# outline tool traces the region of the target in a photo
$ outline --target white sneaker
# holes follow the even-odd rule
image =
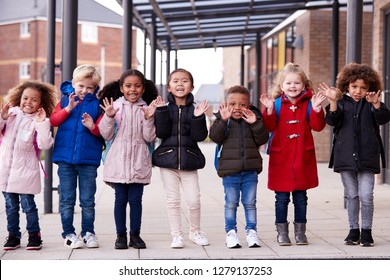
[[[91,248],[97,248],[99,247],[99,243],[98,243],[96,235],[92,233],[88,232],[87,232],[83,238],[84,244],[85,242],[86,247]]]
[[[177,249],[182,248],[184,247],[183,240],[182,236],[178,235],[179,236],[173,236],[173,240],[171,244],[171,248],[173,248]]]
[[[64,242],[64,246],[70,248],[76,249],[77,248],[82,248],[84,245],[84,243],[80,240],[78,238],[75,234],[69,234],[65,237]]]
[[[226,234],[226,244],[228,248],[239,248],[241,247],[240,242],[237,235],[236,231],[233,229]]]
[[[251,229],[246,232],[246,242],[249,248],[260,247],[260,239],[259,239],[256,231],[252,229]]]
[[[198,245],[205,246],[209,245],[209,241],[208,240],[204,234],[205,233],[199,232],[201,231],[197,231],[195,232],[190,232],[189,237],[190,240],[194,242],[194,243]]]

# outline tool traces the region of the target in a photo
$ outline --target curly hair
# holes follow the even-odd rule
[[[373,68],[366,64],[359,64],[354,62],[344,66],[339,73],[337,77],[336,86],[342,93],[347,92],[349,85],[357,80],[363,80],[368,87],[368,92],[375,92],[383,90],[383,84],[382,79],[378,72],[373,69]]]
[[[52,114],[57,102],[57,91],[55,87],[51,84],[43,82],[36,80],[27,80],[21,82],[17,85],[9,90],[5,98],[6,102],[9,102],[13,106],[20,106],[22,96],[25,89],[30,88],[35,90],[39,92],[41,96],[41,106],[45,111],[48,118]]]
[[[272,97],[275,99],[281,95],[282,91],[282,85],[284,81],[287,74],[293,73],[298,74],[301,76],[304,87],[307,90],[311,90],[314,94],[314,89],[311,81],[309,80],[304,71],[300,65],[289,62],[285,66],[276,76],[273,82]]]
[[[113,98],[114,101],[124,94],[120,91],[120,87],[122,87],[127,76],[136,76],[140,78],[144,87],[144,92],[142,95],[142,99],[149,105],[153,100],[157,98],[158,94],[158,91],[155,85],[151,80],[147,80],[143,74],[139,71],[135,69],[129,69],[124,71],[121,76],[119,80],[113,81],[107,84],[102,88],[98,94],[99,100],[102,105],[104,98]]]

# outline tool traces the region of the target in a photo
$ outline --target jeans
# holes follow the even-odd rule
[[[306,190],[296,190],[292,192],[293,203],[294,205],[294,223],[306,223],[307,221],[306,217],[307,213],[307,201],[308,199]],[[275,192],[275,223],[287,223],[288,207],[290,200],[290,192]]]
[[[126,214],[127,204],[131,205],[130,206],[129,214],[130,218],[130,234],[139,233],[141,228],[142,210],[142,200],[144,185],[138,183],[128,184],[112,183],[115,190],[115,195],[114,216],[116,227],[116,234],[127,234],[126,221]]]
[[[372,227],[374,206],[374,200],[373,196],[374,186],[375,174],[370,172],[361,172],[357,173],[352,171],[344,171],[340,173],[341,177],[344,188],[344,192],[347,204],[347,208],[348,218],[350,229],[359,229],[359,213],[361,207],[361,217],[362,229],[371,229]]]
[[[79,186],[79,196],[81,211],[81,236],[83,237],[87,232],[94,233],[95,209],[95,198],[96,188],[97,166],[93,165],[77,165],[60,162],[58,165],[58,174],[60,182],[60,210],[62,226],[63,230],[62,235],[63,239],[69,234],[76,234],[73,224],[74,214],[74,208],[76,201],[76,196],[77,182]]]
[[[19,208],[20,210],[19,203],[21,204],[23,213],[25,213],[27,222],[26,228],[28,233],[39,232],[40,230],[38,212],[34,199],[34,195],[30,194],[23,194],[11,193],[3,192],[5,200],[6,213],[7,219],[7,229],[9,233],[21,239],[21,233],[19,225],[20,221]]]
[[[237,230],[236,223],[237,225],[236,219],[237,209],[239,205],[240,195],[241,192],[241,201],[244,208],[246,223],[245,231],[252,229],[256,231],[257,229],[257,215],[256,202],[257,190],[258,176],[256,171],[245,171],[243,172],[237,173],[230,176],[223,177],[223,181],[225,196],[224,217],[225,215],[225,229],[226,233],[233,229]]]

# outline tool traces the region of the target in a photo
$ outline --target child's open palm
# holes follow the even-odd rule
[[[92,118],[88,113],[84,113],[82,116],[82,124],[86,127],[91,130],[94,128],[95,124],[93,119]]]
[[[154,116],[156,109],[158,105],[162,100],[160,96],[159,96],[149,104],[150,105],[146,107],[142,107],[141,110],[143,111],[145,119],[147,120],[152,118]]]
[[[197,117],[198,117],[205,113],[209,107],[207,100],[203,100],[199,105],[195,107],[194,112],[194,116]]]
[[[46,113],[44,109],[43,108],[39,108],[37,111],[37,113],[35,117],[35,121],[38,122],[43,122],[46,118]]]
[[[316,109],[320,107],[321,107],[322,102],[326,99],[326,97],[323,93],[322,91],[321,91],[316,94],[312,96],[311,103],[312,101],[312,107]]]
[[[221,103],[219,107],[219,111],[221,116],[221,119],[225,121],[225,122],[232,116],[233,108],[229,109],[226,101],[225,101]]]
[[[6,103],[6,104],[1,103],[0,106],[0,113],[3,120],[7,120],[9,116],[9,109],[11,108],[11,104],[10,103]]]
[[[114,108],[113,105],[113,99],[112,97],[109,101],[108,98],[104,98],[103,101],[103,105],[100,105],[100,106],[105,112],[107,116],[113,118],[119,110],[119,108]]]
[[[274,103],[273,99],[266,94],[262,94],[260,98],[260,101],[266,108],[271,110],[272,111],[274,104]]]
[[[79,101],[75,101],[76,94],[73,91],[69,96],[69,102],[66,108],[65,109],[69,112],[71,112],[79,103]]]
[[[328,98],[330,102],[331,101],[337,101],[338,99],[339,98],[337,89],[334,87],[330,87],[324,82],[319,84],[319,92],[316,94],[321,94]]]
[[[243,114],[242,118],[249,124],[253,124],[257,119],[257,118],[254,112],[249,109],[243,109]]]

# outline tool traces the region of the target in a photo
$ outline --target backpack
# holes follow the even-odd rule
[[[217,171],[218,169],[218,162],[221,155],[221,154],[223,147],[223,143],[220,145],[217,144],[216,146],[214,158],[214,166]],[[226,137],[229,131],[230,119],[228,119],[224,134],[225,136]]]
[[[40,166],[44,174],[44,177],[47,178],[48,178],[47,174],[42,163],[40,159],[41,157],[41,151],[38,147],[37,140],[37,133],[35,130],[33,144],[36,154],[36,156],[40,164]],[[0,134],[0,146],[1,144],[5,134],[6,128],[6,124],[1,131]]]
[[[274,106],[276,114],[276,119],[278,123],[280,112],[282,101],[281,97],[279,95],[279,97],[275,99]],[[270,147],[270,146],[274,132],[270,132],[269,138],[268,140],[266,153],[269,155]],[[311,100],[309,100],[306,115],[306,119],[308,123],[311,110],[312,104],[311,105]]]

